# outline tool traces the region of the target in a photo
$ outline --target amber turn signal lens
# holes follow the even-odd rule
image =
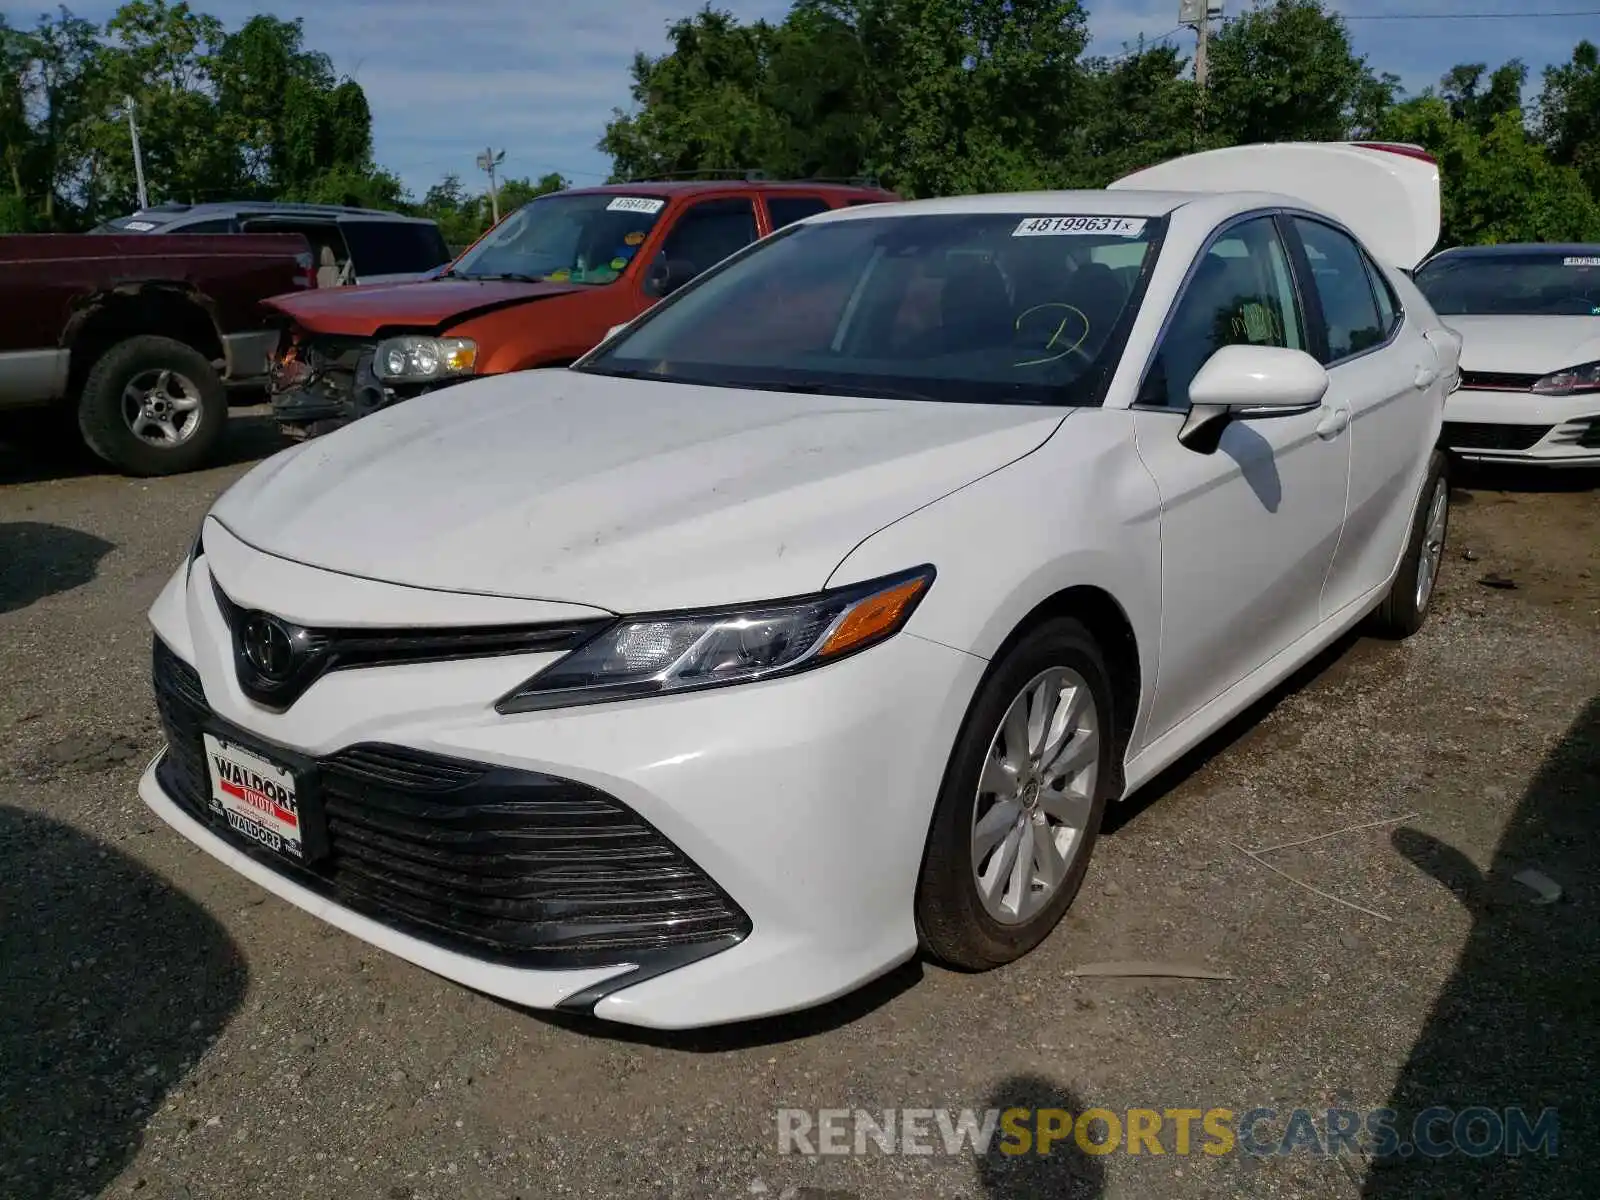
[[[894,632],[899,626],[911,605],[927,586],[928,578],[920,577],[907,581],[860,601],[844,618],[818,651],[818,657],[825,658],[859,646],[863,643]]]

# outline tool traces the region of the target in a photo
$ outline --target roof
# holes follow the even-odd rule
[[[171,202],[151,206],[118,219],[154,219],[167,223],[180,219],[238,214],[279,215],[360,216],[380,217],[391,220],[430,223],[427,219],[379,209],[308,203],[242,200],[186,204]]]
[[[696,179],[638,180],[626,183],[605,184],[564,189],[564,194],[638,194],[642,192],[669,195],[690,195],[712,191],[745,191],[780,192],[791,191],[885,195],[894,194],[881,187],[865,183],[855,184],[833,180],[751,180],[740,177],[720,179]]]
[[[838,210],[811,219],[815,222],[917,215],[1002,214],[1068,215],[1113,215],[1150,218],[1166,216],[1183,205],[1213,198],[1194,194],[1144,191],[1072,190],[966,195],[874,205],[870,207]]]
[[[1492,258],[1537,254],[1584,256],[1600,256],[1600,243],[1505,243],[1492,245],[1459,246],[1440,251],[1434,255],[1434,259],[1447,256],[1456,257]]]

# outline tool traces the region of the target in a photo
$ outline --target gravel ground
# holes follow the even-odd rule
[[[276,442],[259,412],[235,414],[232,465],[177,479],[136,482],[0,445],[0,1037],[0,1197],[527,1199],[543,1196],[877,1198],[1239,1196],[1600,1196],[1593,1137],[1600,949],[1600,495],[1592,479],[1473,478],[1459,494],[1439,605],[1423,634],[1400,646],[1350,638],[1115,817],[1077,906],[1041,949],[1007,970],[969,976],[917,964],[819,1013],[692,1035],[652,1035],[514,1010],[375,951],[277,901],[191,848],[138,803],[134,780],[161,740],[149,691],[146,610],[215,494]],[[1397,1108],[1408,1114],[1432,1105],[1559,1109],[1559,1156],[1408,1159],[1198,1153],[1149,1154],[1086,1155],[1065,1141],[1050,1155],[780,1156],[776,1109],[989,1108]],[[1229,979],[1083,978],[1074,967],[1129,959],[1202,964]],[[1512,876],[1531,866],[1564,889],[1550,906]],[[1380,823],[1252,859],[1244,851]]]

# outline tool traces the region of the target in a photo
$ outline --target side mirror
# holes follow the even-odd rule
[[[1191,382],[1189,390],[1191,410],[1179,434],[1180,443],[1200,453],[1213,453],[1227,424],[1232,421],[1287,417],[1318,409],[1331,383],[1324,367],[1303,350],[1255,345],[1232,345],[1221,348],[1209,358]]]

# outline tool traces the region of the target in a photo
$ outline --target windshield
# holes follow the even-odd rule
[[[1044,216],[1017,212],[857,218],[790,227],[697,280],[583,365],[585,371],[688,383],[970,402],[1064,404],[1097,402],[1106,367],[1115,363],[1163,222],[1134,217]]]
[[[469,278],[522,278],[605,285],[617,279],[635,255],[666,206],[665,198],[640,195],[556,193],[530,202],[500,224],[463,255],[449,274]]]
[[[1600,246],[1590,253],[1568,251],[1534,251],[1496,255],[1445,255],[1425,265],[1415,274],[1415,282],[1438,315],[1600,315]]]
[[[340,227],[359,274],[366,276],[421,273],[448,262],[450,256],[438,227],[432,223],[412,222],[391,222],[357,219],[341,222]]]
[[[97,234],[144,233],[159,231],[163,225],[168,223],[174,218],[137,214],[130,217],[117,218],[101,224],[89,232]]]

